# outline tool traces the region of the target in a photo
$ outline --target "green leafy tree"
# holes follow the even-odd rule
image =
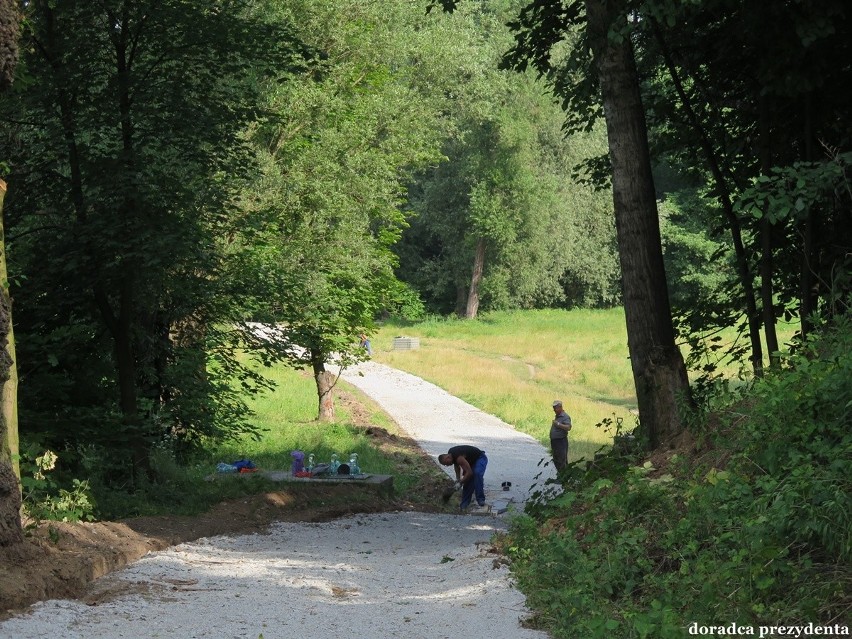
[[[506,60],[514,69],[525,70],[531,65],[549,80],[568,115],[568,130],[588,130],[601,114],[606,123],[615,217],[629,347],[642,428],[653,448],[682,430],[682,408],[691,404],[691,394],[682,355],[676,345],[666,281],[646,124],[628,19],[630,7],[627,2],[535,2],[524,7],[512,24],[516,41]],[[570,35],[572,50],[567,56],[553,57],[553,48]],[[455,0],[441,0],[445,9],[456,6]]]
[[[265,21],[261,3],[236,0],[207,5],[181,1],[116,0],[107,2],[29,2],[25,7],[28,28],[24,35],[23,82],[1,100],[5,134],[14,142],[11,160],[16,190],[9,206],[16,272],[29,283],[18,297],[22,330],[27,336],[28,385],[22,400],[32,430],[65,447],[93,445],[107,449],[118,467],[130,460],[137,476],[149,473],[149,449],[166,437],[184,447],[250,430],[245,404],[228,380],[238,377],[251,389],[260,381],[236,361],[237,335],[223,326],[242,315],[242,303],[223,274],[226,243],[238,232],[234,201],[254,162],[241,133],[258,114],[257,76],[282,77],[299,59],[300,43],[286,25]]]
[[[708,228],[725,227],[738,276],[730,288],[736,295],[721,295],[715,318],[725,326],[743,321],[752,348],[749,357],[757,374],[761,372],[764,351],[772,364],[778,364],[775,322],[780,317],[798,315],[805,335],[815,312],[832,315],[848,287],[834,275],[846,271],[850,237],[843,219],[848,218],[849,203],[829,173],[849,144],[848,66],[836,62],[848,56],[850,22],[842,2],[829,2],[818,7],[780,3],[760,8],[722,0],[668,6],[646,2],[640,30],[640,69],[647,80],[645,94],[656,154],[692,177],[716,204],[714,217],[708,218]],[[814,188],[812,166],[826,179],[821,188]],[[775,175],[787,175],[783,196],[776,188]],[[753,184],[765,190],[756,208]],[[696,329],[705,315],[699,314],[687,322]],[[801,181],[791,174],[801,168]],[[680,312],[689,319],[689,308]]]
[[[573,166],[588,149],[588,140],[565,141],[561,128],[564,115],[532,74],[508,73],[497,68],[501,57],[512,41],[504,22],[513,14],[512,2],[463,5],[446,23],[454,35],[449,39],[465,63],[466,75],[448,95],[444,111],[450,133],[442,146],[447,160],[418,175],[410,188],[412,220],[399,250],[401,260],[400,275],[425,295],[434,309],[474,318],[480,308],[498,308],[613,303],[618,266],[611,250],[614,236],[610,205],[571,178]],[[448,74],[458,68],[449,64]]]
[[[266,277],[248,286],[257,300],[254,317],[281,326],[280,355],[296,366],[310,368],[317,383],[319,420],[334,419],[333,390],[336,376],[326,367],[330,363],[346,366],[367,356],[358,344],[358,334],[370,332],[376,314],[399,303],[406,291],[392,273],[397,261],[391,250],[406,223],[402,211],[405,184],[413,168],[437,159],[434,106],[411,63],[419,54],[417,43],[435,38],[434,21],[410,6],[395,2],[292,2],[280,5],[281,17],[300,25],[300,34],[315,53],[315,62],[293,81],[275,87],[269,92],[268,119],[251,133],[264,169],[253,191],[251,225],[257,227],[244,258]]]

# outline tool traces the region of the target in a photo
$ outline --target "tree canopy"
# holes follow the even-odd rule
[[[255,2],[224,2],[205,7],[182,1],[155,2],[128,0],[111,2],[28,2],[19,81],[1,100],[4,135],[9,144],[10,190],[7,212],[13,277],[27,278],[16,294],[16,322],[27,339],[19,355],[28,364],[22,391],[22,415],[32,430],[71,447],[85,443],[125,450],[140,473],[146,473],[148,451],[164,436],[189,444],[200,437],[236,434],[250,427],[245,419],[244,402],[228,380],[253,376],[234,359],[238,335],[226,325],[243,314],[221,260],[229,236],[240,231],[233,204],[255,163],[241,132],[260,112],[257,77],[282,78],[303,58],[303,46],[287,23],[268,21]]]
[[[730,0],[673,3],[653,0],[436,2],[456,12],[425,11],[430,3],[389,0],[224,0],[200,5],[186,0],[32,1],[17,6],[25,19],[18,52],[4,13],[3,74],[20,57],[16,82],[0,94],[3,178],[9,185],[4,214],[21,379],[20,416],[27,439],[61,447],[81,461],[93,449],[145,479],[150,452],[159,445],[184,455],[206,441],[255,433],[245,399],[268,385],[250,357],[310,368],[317,382],[319,417],[333,418],[331,363],[348,365],[367,357],[357,338],[389,314],[455,313],[470,318],[490,309],[625,305],[641,418],[655,444],[678,430],[691,391],[677,344],[690,343],[690,366],[712,373],[713,331],[736,325],[749,338],[727,354],[750,363],[755,375],[779,363],[775,322],[796,317],[804,336],[849,307],[849,22],[844,3],[830,0],[819,12],[798,2],[749,7]],[[254,322],[279,325],[282,341],[261,339]]]

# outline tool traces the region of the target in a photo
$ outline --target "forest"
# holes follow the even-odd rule
[[[2,329],[6,345],[0,444],[0,546],[20,540],[20,460],[31,451],[57,450],[68,482],[96,464],[105,484],[118,492],[158,480],[151,452],[165,450],[181,463],[211,443],[256,433],[246,399],[271,387],[255,363],[281,362],[310,372],[317,384],[317,419],[334,420],[332,355],[348,366],[367,357],[357,340],[384,320],[452,316],[472,321],[491,311],[623,307],[639,415],[637,432],[650,450],[659,449],[689,426],[731,382],[719,373],[724,362],[740,364],[742,385],[770,378],[791,365],[784,351],[807,353],[810,341],[848,335],[852,250],[852,18],[844,0],[748,2],[732,0],[84,0],[0,0],[0,174]],[[843,411],[819,437],[838,473],[850,468],[849,380],[835,390]],[[280,326],[285,340],[265,340],[256,323]],[[778,338],[780,325],[795,327],[791,345]]]

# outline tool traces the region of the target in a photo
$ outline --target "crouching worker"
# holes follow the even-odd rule
[[[438,462],[445,466],[454,465],[457,486],[461,486],[462,492],[460,509],[467,509],[474,494],[479,506],[485,506],[484,476],[488,460],[485,452],[471,445],[460,445],[449,448],[448,452],[438,456]]]

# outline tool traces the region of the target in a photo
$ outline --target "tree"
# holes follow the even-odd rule
[[[524,71],[530,63],[549,79],[566,108],[576,103],[582,107],[570,115],[569,126],[583,121],[584,116],[598,116],[594,98],[600,90],[607,130],[615,215],[630,355],[642,429],[654,448],[682,430],[682,409],[691,405],[691,394],[682,355],[676,345],[663,263],[658,217],[645,118],[632,46],[626,1],[611,2],[588,0],[584,3],[538,2],[528,5],[513,24],[517,42],[506,58],[509,65]],[[551,53],[554,46],[577,24],[582,31],[580,43],[574,48],[579,58],[568,58],[567,65],[585,65],[585,76],[576,82],[576,67],[554,68]],[[582,53],[588,47],[592,52],[592,60],[583,60]],[[453,7],[456,0],[442,0],[445,9]]]
[[[2,384],[2,407],[0,407],[0,547],[23,541],[23,533],[20,519],[21,497],[19,479],[20,475],[17,465],[18,444],[16,398],[17,378],[11,315],[11,299],[8,293],[5,253],[2,224],[3,203],[6,191],[6,183],[0,180],[0,264],[0,343],[3,347],[0,351],[0,384]]]
[[[16,459],[18,452],[17,396],[17,372],[11,314],[11,298],[9,294],[3,217],[3,205],[7,188],[6,183],[0,178],[0,347],[0,383],[2,387],[2,406],[0,410],[0,548],[23,541],[23,532],[20,518],[21,498],[19,479],[20,475]],[[19,23],[19,17],[13,0],[0,0],[0,93],[11,87],[18,58],[17,46]]]
[[[107,2],[31,2],[26,4],[27,27],[22,67],[28,79],[2,99],[4,132],[14,143],[10,161],[16,180],[15,196],[8,203],[15,239],[14,264],[29,283],[17,298],[21,328],[29,337],[22,356],[33,362],[23,406],[35,431],[68,450],[84,445],[108,450],[117,474],[123,474],[129,462],[138,478],[149,473],[149,450],[163,439],[185,449],[211,438],[232,437],[251,430],[246,405],[230,382],[236,378],[250,389],[262,381],[238,362],[239,335],[229,327],[243,316],[243,300],[224,277],[225,246],[239,231],[234,197],[252,171],[253,159],[243,137],[245,127],[257,117],[260,100],[258,78],[283,78],[302,56],[299,41],[287,24],[266,22],[260,0],[228,0],[211,6],[177,0],[111,0]]]
[[[560,128],[565,117],[542,83],[536,81],[532,73],[518,74],[496,68],[511,39],[505,22],[513,13],[506,3],[491,2],[465,5],[445,22],[454,35],[446,39],[463,65],[447,61],[443,82],[456,84],[445,90],[444,118],[449,124],[442,150],[446,160],[416,175],[410,189],[411,222],[398,249],[402,261],[398,273],[424,295],[433,309],[474,318],[479,310],[562,305],[613,303],[618,273],[610,204],[571,178],[573,166],[595,143],[603,147],[603,134],[598,132],[566,141]]]
[[[831,173],[849,144],[849,65],[837,62],[849,58],[850,20],[843,2],[826,2],[817,7],[795,3],[776,3],[759,7],[726,0],[706,0],[696,3],[669,5],[654,2],[642,3],[645,19],[637,24],[638,49],[656,158],[677,168],[716,203],[715,216],[708,219],[708,230],[723,226],[729,235],[738,277],[723,288],[711,315],[688,308],[677,310],[695,333],[743,323],[749,334],[752,366],[759,375],[765,351],[771,365],[778,365],[775,322],[798,314],[802,334],[808,334],[815,313],[831,316],[835,300],[844,296],[845,283],[836,276],[848,269],[849,206]],[[819,189],[812,180],[818,173],[827,179]]]
[[[249,243],[239,248],[252,273],[263,273],[262,279],[245,283],[256,299],[254,318],[280,325],[279,355],[295,367],[311,369],[317,386],[319,420],[334,420],[333,388],[337,378],[326,368],[330,362],[345,367],[367,357],[358,344],[358,334],[370,332],[377,313],[393,306],[405,290],[392,273],[397,261],[391,250],[405,224],[402,209],[405,185],[412,169],[437,159],[434,104],[428,94],[421,94],[411,61],[418,54],[417,42],[436,37],[436,31],[412,7],[391,0],[371,2],[340,0],[332,3],[307,0],[280,5],[282,19],[300,24],[302,38],[315,53],[313,63],[291,82],[272,87],[266,109],[270,117],[252,132],[263,170],[251,196],[253,234]],[[416,22],[426,22],[414,37]]]
[[[683,358],[676,345],[662,256],[658,216],[645,119],[631,42],[627,31],[626,3],[586,0],[587,28],[600,84],[609,143],[615,214],[622,274],[628,341],[642,428],[654,448],[675,435],[682,429],[682,408],[689,405],[691,394]]]

